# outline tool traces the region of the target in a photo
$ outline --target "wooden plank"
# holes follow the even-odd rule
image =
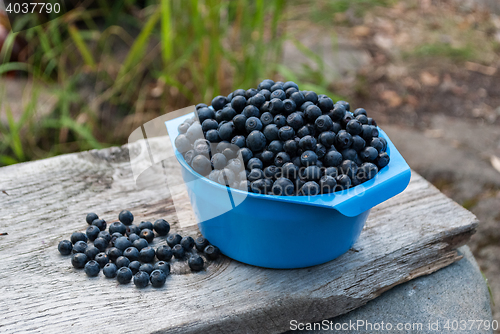
[[[406,191],[373,209],[359,240],[350,251],[339,258],[324,265],[298,270],[269,270],[246,265],[224,257],[212,263],[202,272],[192,274],[183,262],[172,261],[172,274],[163,288],[138,290],[133,285],[121,286],[101,276],[90,279],[81,271],[72,268],[68,257],[61,257],[57,250],[58,241],[69,238],[72,232],[86,229],[84,217],[87,212],[94,211],[111,223],[121,209],[131,209],[138,221],[165,218],[172,223],[172,230],[193,236],[199,233],[195,226],[180,228],[165,180],[172,167],[170,163],[157,164],[142,174],[138,183],[134,182],[129,161],[129,150],[136,156],[145,144],[137,143],[129,146],[80,153],[0,168],[0,188],[8,193],[0,193],[0,231],[9,234],[0,238],[0,331],[10,333],[23,331],[60,332],[94,332],[96,326],[109,333],[148,332],[189,333],[247,333],[280,332],[288,330],[291,318],[302,322],[318,321],[345,313],[362,305],[394,286],[419,276],[429,274],[460,259],[455,249],[466,242],[475,230],[477,223],[473,215],[445,196],[415,172]],[[151,145],[163,146],[165,138],[150,140]]]

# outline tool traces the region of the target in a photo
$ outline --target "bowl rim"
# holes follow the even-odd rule
[[[390,157],[390,162],[377,173],[374,178],[354,187],[348,189],[327,194],[320,194],[312,196],[287,196],[267,195],[254,193],[228,187],[215,182],[203,176],[192,169],[187,163],[182,155],[175,147],[175,139],[179,133],[177,127],[187,119],[193,117],[195,113],[193,112],[165,122],[172,146],[176,157],[181,166],[191,173],[195,177],[211,185],[220,189],[225,189],[233,196],[244,196],[257,199],[263,199],[283,202],[322,207],[333,208],[348,217],[354,217],[396,195],[403,191],[409,183],[411,175],[411,170],[407,163],[384,131],[378,127],[379,133],[387,142],[387,152]]]

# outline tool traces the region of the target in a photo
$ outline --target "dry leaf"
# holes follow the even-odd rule
[[[381,98],[382,99],[387,102],[390,107],[397,107],[401,105],[403,101],[401,97],[394,91],[390,90],[386,90],[388,91],[383,91],[380,96]]]
[[[439,84],[440,80],[439,81],[439,76],[431,74],[432,73],[426,72],[422,72],[420,76],[421,83],[427,86],[436,86]]]
[[[490,158],[490,161],[493,167],[500,173],[500,158],[494,155],[493,154]]]

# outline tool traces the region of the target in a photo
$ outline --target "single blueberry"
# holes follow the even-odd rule
[[[202,124],[202,128],[203,132],[206,132],[213,129],[217,130],[218,129],[218,125],[217,121],[216,121],[212,119],[206,119]]]
[[[271,92],[274,92],[276,90],[283,90],[283,87],[284,83],[280,81],[276,82],[275,82],[270,89]]]
[[[198,255],[193,255],[189,258],[188,263],[188,264],[191,270],[194,271],[199,271],[203,270],[204,262],[202,258]]]
[[[289,99],[285,99],[284,101],[283,99],[283,112],[287,115],[289,115],[295,112],[297,107],[295,102],[293,100]],[[287,121],[288,123],[288,120]]]
[[[271,99],[268,108],[270,113],[275,116],[280,114],[283,110],[283,102],[281,99],[277,98],[272,98],[272,93],[271,95]]]
[[[94,277],[98,275],[100,271],[100,267],[98,263],[96,261],[92,260],[88,262],[87,262],[84,267],[84,270],[87,276],[92,277]]]
[[[224,96],[218,95],[220,96],[217,96],[213,99],[211,104],[212,104],[213,109],[217,111],[218,110],[222,109],[228,102],[227,98]]]
[[[140,226],[138,226],[141,231],[145,229],[153,230],[153,224],[151,222],[147,221],[143,221],[138,225]]]
[[[357,108],[353,113],[356,117],[360,115],[368,116],[367,115],[367,113],[365,109],[363,108]]]
[[[228,123],[221,124],[219,127],[218,132],[219,130],[219,135],[221,139],[226,141],[230,141],[232,137],[233,137],[235,133],[235,129],[234,124],[233,122],[226,122]]]
[[[197,155],[199,156],[194,157],[191,165],[193,169],[194,170],[200,174],[204,176],[209,174],[211,172],[212,168],[210,160],[206,157],[202,155]]]
[[[341,153],[338,152],[333,150],[329,150],[331,151],[327,152],[323,160],[326,167],[336,167],[340,165],[342,161],[343,158]]]
[[[279,152],[276,156],[274,160],[274,164],[278,167],[282,167],[285,164],[291,161],[291,159],[288,153],[284,152]]]
[[[118,221],[119,222],[114,222],[110,224],[109,229],[109,233],[112,234],[116,232],[117,232],[123,235],[126,233],[126,227],[122,222]]]
[[[262,124],[264,127],[272,123],[273,123],[274,119],[273,115],[269,112],[265,112],[260,116],[260,120]]]
[[[61,255],[68,255],[72,253],[73,245],[69,240],[62,240],[58,245],[58,251],[59,251]]]
[[[133,214],[129,211],[128,210],[124,210],[119,213],[119,220],[125,225],[129,225],[133,223],[134,218]]]
[[[159,270],[155,270],[151,273],[150,277],[150,281],[153,287],[157,288],[161,287],[165,284],[167,276],[163,271]]]
[[[178,129],[179,134],[185,134],[187,131],[190,125],[187,123],[183,123],[179,125],[177,129]]]
[[[303,151],[310,150],[314,150],[316,149],[317,141],[313,136],[307,135],[306,135],[299,140],[299,148],[303,150]]]
[[[128,268],[129,267],[134,275],[138,272],[139,272],[140,268],[142,264],[138,261],[133,261],[129,264]]]
[[[127,257],[130,261],[135,261],[139,260],[139,251],[137,248],[133,247],[129,247],[123,251],[123,256]]]
[[[291,139],[295,136],[295,132],[293,128],[292,127],[287,125],[280,128],[278,134],[279,138],[283,141],[286,141]]]
[[[245,108],[247,100],[244,96],[237,95],[239,96],[233,96],[233,98],[231,101],[231,106],[237,113],[241,113],[244,108]]]
[[[318,96],[315,92],[311,91],[308,91],[304,93],[304,97],[306,101],[309,101],[315,104],[318,102]]]
[[[348,102],[341,100],[339,101],[337,101],[336,104],[342,105],[345,109],[346,111],[350,111],[350,104]]]
[[[340,191],[348,189],[351,185],[351,180],[349,176],[344,174],[341,174],[335,178],[337,183],[337,187],[336,187],[335,191]]]
[[[290,139],[285,142],[283,146],[283,150],[291,156],[293,156],[296,154],[298,147],[298,145],[296,141],[292,139]]]
[[[272,188],[272,192],[274,195],[281,196],[291,196],[295,193],[295,188],[293,183],[290,179],[282,177],[276,180],[273,184]]]
[[[263,130],[263,133],[266,138],[268,142],[270,142],[279,138],[279,129],[277,125],[273,124],[268,124],[270,125],[265,126]]]
[[[196,249],[200,252],[203,252],[204,248],[209,245],[209,241],[206,238],[202,237],[198,237],[195,241],[195,245]],[[158,259],[166,261],[163,259]]]
[[[339,171],[343,174],[347,175],[351,178],[353,178],[356,174],[358,170],[358,166],[357,165],[354,161],[349,160],[345,160],[340,164],[339,169]]]
[[[320,187],[317,183],[313,181],[308,181],[310,182],[306,182],[300,189],[300,195],[309,196],[314,196],[320,193]]]
[[[376,165],[370,162],[364,162],[358,169],[356,176],[360,181],[360,182],[364,182],[373,178],[378,173],[378,169]]]
[[[266,102],[266,98],[263,94],[257,93],[249,99],[248,98],[247,104],[256,106],[257,108],[261,108],[262,105]]]
[[[255,130],[250,133],[247,137],[246,143],[248,148],[249,148],[254,152],[262,151],[263,150],[265,146],[267,141],[265,136],[262,132]]]
[[[252,157],[253,157],[253,153],[249,148],[245,147],[239,150],[239,155],[240,153],[243,160],[244,164],[247,164]]]
[[[237,112],[231,107],[224,107],[220,112],[220,116],[222,120],[227,121],[231,121],[237,114]]]
[[[229,160],[233,159],[237,157],[237,148],[235,147],[231,147],[223,150],[222,155],[223,153],[227,160]]]
[[[231,140],[231,144],[238,146],[238,148],[242,148],[245,147],[246,143],[246,138],[242,135],[235,135]]]
[[[92,225],[98,227],[100,231],[104,231],[106,229],[107,225],[105,220],[101,219],[97,219],[92,222]]]
[[[105,277],[109,278],[113,278],[115,277],[117,273],[117,269],[118,269],[114,263],[108,263],[104,266],[103,271],[103,273]]]
[[[133,276],[132,271],[127,267],[121,267],[117,270],[116,277],[119,284],[128,284],[131,280]]]
[[[357,154],[356,150],[355,150],[351,148],[346,148],[348,149],[345,149],[340,152],[342,155],[343,160],[350,160],[355,161],[357,158]]]
[[[237,96],[241,96],[245,97],[246,91],[243,89],[238,89],[234,91],[233,94],[233,98]]]
[[[182,259],[183,258],[185,254],[185,249],[179,244],[177,244],[172,247],[172,251],[175,258],[180,259]]]
[[[120,237],[115,240],[114,247],[118,248],[119,249],[123,252],[127,248],[132,246],[132,242],[130,241],[128,237],[123,236],[121,237]]]
[[[108,257],[104,252],[101,252],[97,254],[94,259],[100,266],[102,268],[109,262],[109,258]]]
[[[245,97],[248,99],[254,96],[258,93],[258,90],[254,88],[249,88],[251,89],[246,90]]]
[[[196,105],[195,108],[196,110],[204,107],[206,107],[208,106],[204,103],[200,103]]]
[[[269,79],[265,79],[258,85],[258,89],[263,90],[263,89],[270,90],[273,85],[274,85],[274,81]]]
[[[314,125],[315,123],[315,128],[319,133],[327,131],[331,131],[333,128],[333,122],[329,116],[325,115],[322,115],[317,118],[316,119]]]
[[[182,238],[180,243],[182,247],[183,247],[188,251],[194,247],[194,240],[193,238],[189,236],[186,236]]]
[[[179,244],[181,242],[182,238],[179,234],[170,234],[167,238],[167,244],[172,248],[177,244]]]
[[[316,181],[316,182],[321,178],[321,174],[322,174],[321,170],[318,166],[312,165],[313,166],[308,166],[302,170],[300,177],[306,181]]]
[[[154,225],[154,229],[157,233],[158,235],[163,236],[167,235],[170,230],[170,225],[166,220],[162,219],[159,219],[155,221]]]
[[[215,112],[213,109],[206,107],[198,109],[195,112],[196,116],[197,116],[200,123],[201,124],[206,120],[215,118]]]
[[[139,268],[139,271],[141,271],[145,272],[149,274],[154,270],[153,265],[149,263],[144,263],[146,264],[142,264]]]
[[[72,265],[77,269],[83,269],[88,260],[87,256],[83,253],[75,253],[77,254],[73,254],[71,261]]]
[[[263,169],[263,164],[261,160],[257,158],[254,157],[249,160],[247,164],[247,168],[248,170],[257,169]]]
[[[390,161],[390,159],[389,155],[385,152],[381,152],[378,156],[376,160],[376,164],[378,167],[380,169],[388,165]]]
[[[96,256],[97,255],[101,252],[100,251],[97,247],[93,246],[88,246],[85,250],[84,252],[87,256],[89,260],[94,260]]]
[[[293,163],[291,162],[287,163],[282,166],[282,177],[287,178],[291,180],[293,180],[297,178],[299,174],[299,167]]]
[[[95,213],[88,213],[86,216],[86,221],[90,226],[94,220],[98,219],[98,215]]]
[[[118,268],[124,267],[128,267],[131,261],[126,257],[125,256],[121,256],[116,259],[115,263]]]
[[[202,129],[201,124],[197,123],[193,123],[189,128],[185,135],[187,139],[188,139],[190,143],[194,143],[197,139],[203,138],[203,133]],[[179,152],[183,153],[187,151],[180,151],[179,149]],[[180,135],[176,138],[178,138],[184,135]],[[190,146],[190,148],[188,150],[192,148]]]
[[[143,248],[139,253],[139,260],[142,262],[154,262],[155,252],[154,248],[148,246],[148,247]]]
[[[248,105],[243,109],[242,113],[247,119],[251,117],[260,117],[260,112],[258,108],[252,105]]]
[[[356,115],[356,120],[360,122],[363,126],[363,124],[368,124],[368,118],[364,115],[358,115],[357,117]]]
[[[319,182],[319,183],[322,195],[323,194],[328,194],[334,192],[337,185],[337,183],[334,177],[327,175],[326,175],[322,177],[321,178]]]
[[[317,154],[313,151],[309,150],[305,150],[301,155],[301,162],[302,166],[305,166],[316,165],[318,160]]]
[[[112,247],[106,251],[106,255],[107,255],[110,261],[115,262],[119,257],[123,255],[123,252],[117,248],[116,247]]]
[[[85,233],[79,232],[75,232],[71,235],[70,240],[71,241],[73,245],[74,244],[79,241],[82,241],[86,243],[88,239]]]
[[[323,113],[327,113],[331,110],[333,109],[334,105],[333,106],[333,101],[329,98],[322,98],[318,100],[318,105],[320,109],[321,109]]]
[[[379,153],[376,148],[369,146],[367,147],[365,147],[360,153],[360,158],[364,161],[373,161],[378,158]]]
[[[270,97],[272,102],[273,98],[274,99],[286,100],[286,93],[282,89],[278,89],[273,91],[272,92]]]
[[[170,265],[169,263],[162,261],[158,261],[160,262],[156,262],[153,267],[153,270],[161,270],[167,275],[169,275],[171,270]]]
[[[293,87],[294,88],[298,91],[299,89],[298,85],[294,82],[292,81],[288,81],[283,84],[283,90],[287,91],[286,90]]]
[[[192,147],[192,146],[191,142],[187,136],[187,134],[179,134],[176,138],[174,142],[174,144],[177,150],[181,153],[183,153],[189,151]]]
[[[100,234],[100,230],[97,226],[93,225],[92,225],[87,228],[86,233],[87,236],[90,241],[94,241],[98,236],[99,232]]]
[[[132,225],[134,224],[127,226],[126,233],[126,235],[130,237],[131,234],[135,234],[138,235],[140,233],[141,229],[136,225]],[[133,242],[133,240],[130,241]]]
[[[260,131],[263,127],[263,125],[260,119],[256,117],[252,116],[247,119],[245,124],[245,128],[248,134],[255,130]]]
[[[137,288],[144,288],[148,286],[150,277],[148,273],[143,271],[139,271],[133,276],[133,280],[134,284]]]
[[[153,241],[154,237],[154,232],[150,229],[147,228],[140,231],[142,232],[139,235],[141,238],[146,239],[148,243],[151,243]]]
[[[138,249],[139,251],[146,247],[148,247],[149,244],[147,240],[142,238],[138,238],[140,239],[134,241],[132,244],[132,246]]]
[[[362,125],[357,119],[353,119],[349,121],[346,126],[346,131],[352,135],[352,136],[361,134],[363,130],[362,129]]]
[[[301,115],[297,112],[292,112],[287,118],[287,124],[295,130],[297,130],[301,128],[304,124],[304,121]]]
[[[84,253],[88,246],[88,245],[86,242],[82,241],[77,241],[73,246],[72,252],[75,253]]]
[[[211,142],[212,143],[217,143],[221,141],[221,139],[218,130],[212,129],[207,131],[205,136],[207,140]],[[188,163],[190,163],[189,161]],[[187,162],[187,159],[186,160]]]
[[[162,245],[158,247],[156,251],[156,257],[161,261],[170,261],[173,255],[171,247],[170,247],[166,245]]]
[[[347,132],[343,130],[341,130],[336,136],[336,147],[341,150],[342,149],[344,149],[350,147],[352,143],[352,135]]]
[[[220,253],[220,252],[219,248],[213,245],[208,245],[204,250],[204,252],[207,258],[211,260],[215,260],[219,257]]]

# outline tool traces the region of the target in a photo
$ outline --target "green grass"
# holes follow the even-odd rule
[[[475,55],[475,49],[469,46],[461,47],[454,47],[449,44],[441,43],[437,43],[435,44],[428,44],[422,45],[416,48],[412,54],[413,56],[424,57],[442,57],[450,59],[454,61],[465,61],[473,59]]]
[[[363,17],[366,12],[376,7],[386,7],[394,5],[398,0],[318,0],[310,7],[309,15],[312,22],[330,25],[332,24],[332,18],[338,13],[343,13],[349,10],[352,10],[354,15],[358,17]],[[310,2],[305,2],[309,5],[310,5]]]
[[[322,60],[297,41],[293,41],[301,51],[318,64],[319,71],[305,67],[297,74],[280,62],[283,41],[294,38],[285,34],[287,0],[226,0],[146,1],[146,7],[141,7],[133,0],[111,3],[97,0],[87,10],[77,9],[44,25],[15,34],[10,35],[0,53],[0,74],[15,71],[57,87],[51,93],[58,99],[53,111],[40,119],[33,107],[36,95],[23,112],[23,121],[16,122],[12,114],[8,115],[9,122],[0,125],[0,164],[4,165],[48,156],[124,143],[130,133],[144,122],[163,113],[201,102],[209,103],[215,95],[226,95],[234,89],[255,87],[264,78],[295,80],[304,88],[331,95],[328,89],[329,81],[322,74]],[[24,63],[8,63],[13,41],[17,35],[28,42],[28,60]],[[160,96],[151,97],[151,86],[162,88]],[[37,18],[27,16],[20,25]]]

